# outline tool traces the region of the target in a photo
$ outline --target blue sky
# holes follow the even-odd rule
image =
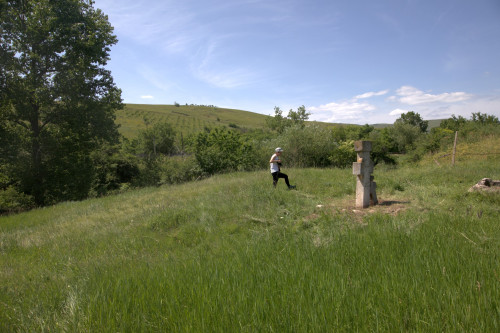
[[[402,112],[416,111],[425,119],[447,118],[454,114],[469,118],[472,112],[481,112],[500,116],[500,0],[196,0],[95,0],[95,6],[107,14],[119,41],[112,49],[108,65],[126,103],[155,104],[201,104],[245,110],[270,115],[274,114],[274,107],[279,106],[285,113],[302,105],[311,113],[310,120],[354,124],[393,123]]]

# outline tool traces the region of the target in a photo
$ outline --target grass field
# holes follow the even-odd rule
[[[468,193],[468,188],[484,177],[500,179],[499,155],[460,158],[454,168],[448,164],[429,162],[403,168],[375,167],[375,175],[381,204],[364,210],[354,209],[355,180],[350,169],[286,169],[298,191],[288,191],[282,182],[274,191],[268,171],[228,174],[182,185],[143,189],[98,199],[65,203],[16,215],[0,217],[0,332],[44,332],[55,331],[88,332],[207,331],[228,332],[285,331],[289,332],[394,331],[498,332],[500,328],[500,194]]]
[[[166,122],[172,125],[179,136],[182,134],[185,138],[188,135],[202,131],[207,128],[209,129],[222,126],[237,128],[244,130],[262,129],[266,129],[266,119],[267,115],[246,111],[206,106],[190,105],[158,105],[126,104],[123,110],[116,111],[116,123],[119,124],[119,132],[124,136],[129,139],[135,138],[139,131],[147,127],[145,119],[152,124],[160,122]],[[336,124],[311,121],[310,123],[318,124],[322,126],[331,127],[337,126]]]
[[[187,135],[199,132],[206,128],[212,128],[222,126],[236,126],[249,129],[262,128],[265,126],[265,121],[266,115],[259,114],[246,111],[204,106],[198,106],[182,105],[178,106],[172,105],[154,105],[126,104],[123,110],[117,111],[117,117],[116,122],[120,125],[119,132],[128,138],[132,138],[136,136],[139,130],[146,128],[145,117],[150,123],[163,122],[169,122],[179,134]]]

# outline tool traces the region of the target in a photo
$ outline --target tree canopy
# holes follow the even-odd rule
[[[409,112],[401,114],[400,118],[396,119],[395,125],[400,124],[405,124],[417,127],[419,128],[420,132],[424,133],[427,131],[428,125],[428,121],[424,121],[421,117],[420,114],[413,111],[409,111]]]
[[[32,196],[37,204],[41,205],[60,200],[85,198],[91,182],[92,166],[89,154],[103,142],[112,142],[118,139],[114,111],[121,107],[121,92],[114,83],[110,71],[104,68],[109,58],[110,47],[118,41],[107,18],[99,9],[94,9],[92,0],[0,0],[0,104],[0,127],[1,141],[11,147],[9,154],[2,157],[3,173],[9,180],[0,186],[16,185],[20,191]]]

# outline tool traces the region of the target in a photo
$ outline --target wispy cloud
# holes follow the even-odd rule
[[[173,53],[185,51],[193,43],[198,39],[196,37],[200,31],[200,24],[196,24],[196,17],[181,3],[170,1],[163,1],[159,2],[144,0],[122,0],[118,7],[114,1],[108,0],[97,0],[96,3],[98,7],[103,9],[106,14],[109,15],[111,21],[119,38],[126,37],[131,39],[142,45],[148,45],[161,48],[164,52]]]
[[[244,66],[239,67],[236,65],[230,66],[223,60],[228,56],[220,52],[222,51],[217,45],[228,36],[221,37],[217,40],[211,40],[206,47],[203,48],[199,51],[191,65],[191,73],[200,80],[217,87],[231,89],[255,83],[259,80],[258,75],[259,71],[248,68]]]
[[[156,88],[165,92],[170,91],[174,85],[174,84],[168,81],[163,77],[162,73],[158,71],[154,68],[152,68],[146,65],[139,65],[139,67],[137,70],[139,75],[145,80],[149,83]]]
[[[398,97],[394,97],[390,99],[396,100],[402,103],[412,105],[432,103],[454,103],[464,101],[469,99],[473,96],[464,92],[455,92],[438,94],[434,94],[426,93],[416,88],[409,86],[403,86],[397,90],[396,93]]]
[[[122,0],[119,6],[112,0],[96,0],[96,5],[109,15],[119,39],[124,38],[131,40],[139,47],[144,47],[154,53],[156,57],[163,56],[165,61],[173,63],[183,67],[187,75],[215,87],[226,89],[232,89],[255,83],[269,77],[269,73],[264,74],[256,62],[257,57],[249,58],[249,54],[240,50],[250,44],[242,43],[247,37],[251,43],[257,37],[253,33],[264,26],[269,26],[267,38],[273,34],[279,34],[282,28],[290,26],[282,23],[292,20],[297,3],[285,6],[283,2],[273,2],[258,0],[213,1],[208,5],[198,1],[181,2],[173,0],[158,1],[148,0]],[[149,78],[157,86],[168,86],[168,83],[161,83],[162,79]]]
[[[154,96],[150,95],[143,95],[139,97],[142,99],[154,99]]]
[[[360,95],[355,96],[355,99],[363,99],[370,98],[376,96],[381,96],[386,94],[390,91],[388,90],[381,90],[383,91],[373,92],[367,92]]]

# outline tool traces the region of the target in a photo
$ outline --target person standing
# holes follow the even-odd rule
[[[275,149],[275,153],[271,156],[270,162],[269,160],[271,174],[273,178],[273,186],[276,187],[278,182],[279,178],[284,178],[286,184],[289,189],[294,189],[297,187],[293,185],[290,185],[288,175],[285,174],[281,172],[281,163],[282,165],[281,155],[283,151],[282,148],[279,147]]]

